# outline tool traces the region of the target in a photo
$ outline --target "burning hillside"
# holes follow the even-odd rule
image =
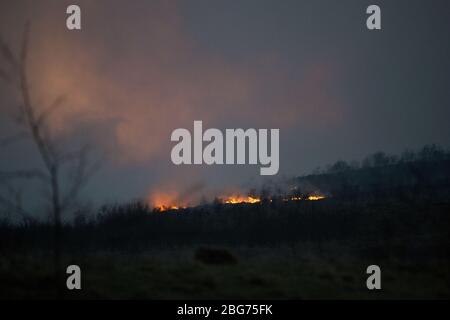
[[[158,192],[154,192],[150,197],[149,201],[151,206],[157,210],[163,212],[161,211],[176,210],[188,207],[187,206],[187,204],[179,200],[179,195],[175,192],[168,193]]]
[[[178,198],[176,193],[167,194],[161,193],[155,193],[150,198],[150,205],[158,211],[162,212],[172,210],[184,209],[188,207],[196,206],[182,201]],[[218,197],[215,199],[220,203],[228,205],[247,204],[257,204],[261,203],[263,199],[261,197],[253,195],[240,195],[236,194],[231,196],[230,195]],[[278,200],[285,202],[304,201],[318,201],[326,198],[324,195],[317,193],[305,195],[285,196],[272,197],[264,198],[264,200],[271,202]]]
[[[222,203],[231,204],[248,203],[255,204],[253,203],[258,203],[262,200],[258,197],[246,196],[240,196],[239,195],[235,196],[227,197],[221,200]]]

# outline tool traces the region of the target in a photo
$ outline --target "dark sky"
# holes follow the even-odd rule
[[[170,133],[177,128],[184,127],[192,130],[193,120],[203,120],[204,127],[231,128],[280,128],[280,174],[274,179],[307,173],[315,168],[339,160],[359,160],[369,153],[381,150],[392,153],[434,142],[447,148],[450,144],[450,40],[450,5],[448,1],[376,1],[382,11],[382,31],[369,31],[366,27],[366,9],[373,1],[264,1],[258,0],[230,1],[202,0],[176,1],[10,1],[0,0],[0,33],[17,50],[25,20],[32,21],[30,74],[33,80],[33,97],[38,105],[44,105],[60,94],[67,94],[67,104],[52,119],[51,128],[55,135],[71,140],[86,139],[107,155],[104,165],[88,189],[93,201],[122,201],[138,197],[148,197],[153,192],[183,193],[188,189],[195,189],[195,198],[220,194],[228,190],[245,189],[275,177],[261,179],[258,166],[175,167],[170,160]],[[27,143],[0,152],[2,167],[40,165],[35,150]],[[1,134],[5,135],[12,130],[6,115],[17,98],[14,92],[2,86],[0,90]],[[82,31],[68,31],[65,26],[65,7],[74,3],[80,5],[82,12]]]

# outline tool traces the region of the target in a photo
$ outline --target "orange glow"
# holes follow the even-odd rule
[[[293,196],[289,198],[283,198],[282,200],[283,202],[296,201],[306,201],[304,200],[311,201],[315,201],[325,199],[325,196],[319,195],[310,195],[312,196],[305,197],[297,196]]]
[[[187,207],[183,204],[181,204],[177,203],[178,194],[174,192],[170,193],[156,192],[151,194],[150,198],[150,202],[151,206],[157,210],[162,212],[170,210],[176,210],[181,209]]]
[[[174,205],[160,205],[162,206],[158,206],[154,208],[157,209],[157,210],[162,212],[170,210],[177,210],[185,208],[186,207],[182,207]]]
[[[150,195],[149,203],[152,207],[161,212],[172,210],[184,209],[188,207],[188,203],[180,200],[178,193],[174,192],[165,193],[163,192],[155,192]],[[261,202],[261,198],[256,196],[250,196],[235,195],[231,196],[227,196],[219,198],[222,203],[227,204],[257,204]],[[316,201],[321,200],[326,198],[325,196],[317,194],[306,196],[294,196],[283,198],[282,199],[283,202],[300,201]],[[272,203],[273,199],[266,199]]]
[[[261,201],[260,198],[253,197],[249,196],[245,197],[241,196],[232,196],[223,199],[223,202],[229,204],[249,203],[254,204],[254,203],[258,203]]]
[[[308,196],[307,200],[314,201],[321,200],[325,198],[324,196],[316,195],[310,195],[312,196]]]

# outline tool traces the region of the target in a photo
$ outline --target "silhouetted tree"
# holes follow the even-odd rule
[[[75,151],[62,150],[56,143],[57,138],[51,135],[49,125],[49,116],[64,103],[64,96],[57,97],[51,105],[47,108],[38,107],[30,89],[30,80],[28,75],[29,41],[30,26],[28,22],[25,28],[19,55],[15,55],[9,46],[0,37],[0,54],[4,61],[3,66],[0,70],[0,78],[8,85],[19,92],[21,103],[16,107],[14,121],[20,133],[2,140],[3,147],[22,138],[29,138],[37,148],[38,154],[43,162],[43,168],[37,168],[8,172],[0,172],[0,182],[5,183],[19,179],[37,179],[50,190],[50,201],[52,209],[54,232],[54,260],[57,279],[61,273],[62,216],[68,209],[74,205],[79,193],[97,168],[99,163],[90,163],[88,156],[90,149],[86,145]],[[0,202],[9,209],[19,214],[26,219],[33,219],[32,215],[24,209],[19,198],[14,201],[7,197],[0,197]],[[62,180],[68,170],[72,170],[71,181],[63,181],[69,185],[67,192],[63,193]]]
[[[347,162],[340,160],[339,160],[329,167],[327,171],[329,173],[334,173],[347,171],[351,169],[351,167]]]
[[[430,145],[426,145],[418,152],[418,156],[420,160],[425,161],[439,161],[444,159],[445,157],[445,153],[443,149],[433,144]]]

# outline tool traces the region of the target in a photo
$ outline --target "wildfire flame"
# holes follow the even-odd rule
[[[283,198],[284,203],[285,202],[294,201],[306,201],[304,200],[311,201],[315,201],[325,199],[325,196],[317,195],[309,195],[311,196],[304,197],[296,196],[288,198]]]
[[[177,193],[170,193],[156,192],[151,194],[150,199],[150,203],[152,207],[161,212],[171,210],[177,210],[182,208],[186,208],[186,205],[177,203],[178,195]]]
[[[157,210],[162,212],[170,210],[177,210],[187,208],[187,204],[180,204],[178,198],[178,194],[174,193],[162,193],[158,192],[151,195],[150,200],[151,205]],[[250,196],[234,195],[232,196],[226,196],[219,198],[222,203],[227,204],[240,204],[244,203],[251,204],[256,204],[261,202],[261,198],[256,196]],[[321,200],[326,198],[324,195],[314,194],[313,195],[303,196],[293,196],[285,198],[282,198],[283,202],[298,201],[316,201]],[[272,199],[267,199],[271,202],[272,202]]]
[[[325,196],[317,195],[310,195],[312,196],[308,196],[307,200],[314,201],[321,200],[325,198]]]
[[[162,211],[174,210],[178,210],[183,208],[187,208],[186,207],[182,207],[174,205],[162,205],[160,206],[156,206],[155,209],[159,211],[160,211],[164,212]]]
[[[224,199],[223,198],[223,203],[230,204],[248,203],[255,204],[253,203],[258,203],[261,201],[260,198],[248,196],[247,197],[239,196],[232,196]]]

